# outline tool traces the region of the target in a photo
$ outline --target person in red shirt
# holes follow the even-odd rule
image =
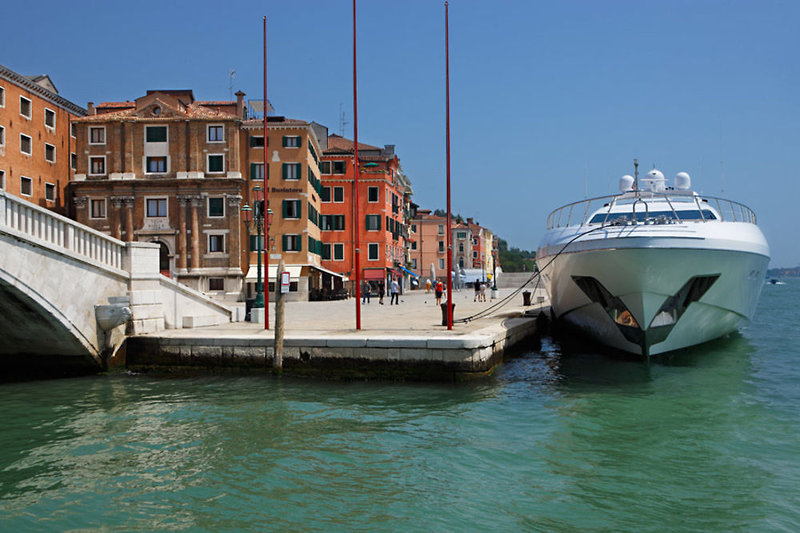
[[[441,305],[441,300],[443,292],[443,285],[441,281],[437,281],[435,288],[435,291],[436,305]]]

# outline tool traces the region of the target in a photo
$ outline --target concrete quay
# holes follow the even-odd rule
[[[490,374],[508,352],[536,333],[538,310],[548,311],[543,290],[539,289],[532,295],[533,306],[524,306],[521,292],[490,316],[455,324],[451,332],[441,325],[441,308],[435,305],[434,294],[418,290],[401,295],[401,305],[390,305],[386,296],[382,306],[374,296],[369,303],[361,304],[362,330],[355,330],[355,305],[353,299],[328,302],[287,302],[282,372],[291,375],[312,376],[331,379],[378,379],[452,381]],[[270,308],[271,330],[264,330],[263,324],[238,323],[190,329],[169,330],[130,337],[122,350],[128,370],[161,373],[248,373],[273,372],[274,342],[274,308]],[[466,318],[486,309],[512,293],[513,289],[501,289],[495,301],[487,293],[487,302],[473,302],[474,293],[470,288],[454,293],[455,310],[454,319]]]

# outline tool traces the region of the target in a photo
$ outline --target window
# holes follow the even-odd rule
[[[344,243],[333,243],[333,261],[344,261]]]
[[[24,134],[20,134],[20,150],[23,154],[30,155],[32,154],[32,138],[29,136]]]
[[[463,253],[464,251],[464,245],[463,243],[459,243],[458,248],[459,253]]]
[[[208,234],[208,253],[225,253],[225,234]]]
[[[104,145],[106,137],[105,134],[105,127],[89,127],[89,145]]]
[[[20,115],[28,119],[31,119],[32,113],[32,104],[30,99],[20,96]]]
[[[321,230],[326,231],[340,231],[345,229],[345,215],[320,215],[320,222],[319,226]]]
[[[167,216],[167,198],[147,198],[146,201],[146,216],[150,218],[165,217]]]
[[[473,245],[478,245],[479,243],[479,239],[477,238],[473,238]]]
[[[301,146],[301,138],[298,136],[283,136],[283,147],[291,147],[296,148]]]
[[[70,123],[70,133],[71,137],[76,138],[77,134],[77,129],[76,124],[72,123]]]
[[[209,291],[224,291],[224,278],[208,278],[209,287]]]
[[[322,248],[321,259],[326,260],[330,260],[331,258],[331,244],[327,244],[323,243]]]
[[[283,235],[283,250],[288,252],[295,251],[302,251],[302,242],[301,235]]]
[[[225,167],[224,154],[207,154],[207,173],[223,173]]]
[[[162,173],[167,173],[167,156],[147,156],[146,161],[145,174]]]
[[[21,176],[20,181],[20,194],[26,196],[32,196],[32,179],[28,177]]]
[[[379,261],[379,243],[368,243],[368,261]]]
[[[51,183],[45,183],[45,200],[53,202],[56,200],[56,188],[55,184]]]
[[[207,200],[207,217],[224,217],[224,197],[209,197]]]
[[[106,199],[90,199],[90,219],[101,219],[106,218]]]
[[[2,126],[0,126],[0,147],[6,146],[5,145],[5,128]]]
[[[411,244],[411,250],[416,250],[417,248],[417,243],[416,241],[412,241]]]
[[[333,187],[333,199],[334,203],[343,203],[344,201],[344,187]]]
[[[262,136],[251,136],[250,139],[250,147],[259,147],[263,148],[264,146],[264,137]]]
[[[379,191],[378,187],[374,187],[370,186],[372,187],[368,187],[368,202],[373,203],[379,202]]]
[[[466,239],[466,232],[457,232],[457,239]]]
[[[145,126],[145,130],[146,142],[151,143],[162,143],[167,142],[168,139],[167,126]]]
[[[438,241],[438,252],[444,252],[445,250],[445,242],[443,241]]]
[[[473,259],[477,259],[478,257],[478,253],[477,251],[473,251]]]
[[[5,171],[1,170],[0,171],[0,190],[5,190]]]
[[[263,244],[264,242],[264,236],[254,235],[250,235],[250,251],[264,250]]]
[[[299,180],[301,176],[301,163],[283,163],[282,167],[283,177],[284,180]]]
[[[55,163],[56,157],[56,147],[53,145],[45,143],[45,158],[47,162]]]
[[[444,225],[440,224],[438,226],[438,234],[440,235],[444,235]]]
[[[366,215],[366,230],[371,231],[377,231],[381,229],[381,215]]]
[[[329,187],[322,186],[320,190],[320,198],[321,202],[330,202],[331,198],[331,188]]]
[[[4,87],[0,86],[0,108],[4,108],[5,106],[5,91]]]
[[[77,156],[75,153],[71,153],[70,156],[70,163],[72,170],[76,170],[77,168]]]
[[[415,233],[417,232],[417,226],[416,224],[412,224],[411,227],[411,231]]]
[[[250,180],[264,180],[264,170],[265,166],[264,163],[250,163]]]
[[[282,205],[282,211],[284,219],[299,219],[301,216],[301,204],[300,200],[283,200]]]
[[[48,128],[55,129],[56,125],[56,112],[51,109],[45,108],[44,118],[45,126]]]
[[[443,259],[439,259],[439,267],[440,269],[444,269],[445,267],[444,262],[445,264],[445,260]]]
[[[224,125],[207,125],[207,142],[211,143],[214,142],[224,142]]]
[[[332,161],[331,168],[332,174],[345,174],[346,165],[346,161]]]
[[[105,156],[89,156],[89,175],[105,175]]]

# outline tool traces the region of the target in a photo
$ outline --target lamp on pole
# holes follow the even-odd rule
[[[262,281],[261,254],[265,244],[266,238],[261,238],[263,232],[265,236],[269,226],[272,222],[272,213],[271,209],[265,209],[264,192],[262,188],[258,186],[253,188],[253,207],[246,204],[241,208],[242,218],[245,223],[248,233],[255,230],[257,237],[257,280],[255,289],[256,295],[252,308],[258,309],[265,308],[265,329],[268,329],[269,318],[268,313],[269,294],[264,292],[264,281]],[[265,254],[264,262],[265,270],[267,272],[269,263],[268,254]]]

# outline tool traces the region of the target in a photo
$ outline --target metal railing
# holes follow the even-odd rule
[[[125,243],[46,209],[6,193],[0,192],[0,230],[8,230],[12,233],[26,237],[33,241],[43,243],[54,249],[67,250],[77,255],[116,269],[122,269],[122,260]]]
[[[647,200],[665,200],[669,206],[669,214],[666,218],[680,222],[709,222],[706,212],[709,206],[716,210],[720,221],[756,223],[756,215],[749,207],[738,202],[711,196],[698,196],[691,193],[683,193],[671,191],[667,193],[642,192],[638,195],[629,193],[591,198],[567,204],[551,212],[547,218],[547,229],[594,224],[609,225],[617,218],[606,217],[602,222],[590,222],[592,216],[602,208],[606,214],[611,215],[614,208],[623,205],[631,205],[631,219],[639,222],[652,220],[648,216]],[[691,211],[693,216],[681,218],[679,213]],[[645,206],[641,209],[634,206],[643,202]]]

